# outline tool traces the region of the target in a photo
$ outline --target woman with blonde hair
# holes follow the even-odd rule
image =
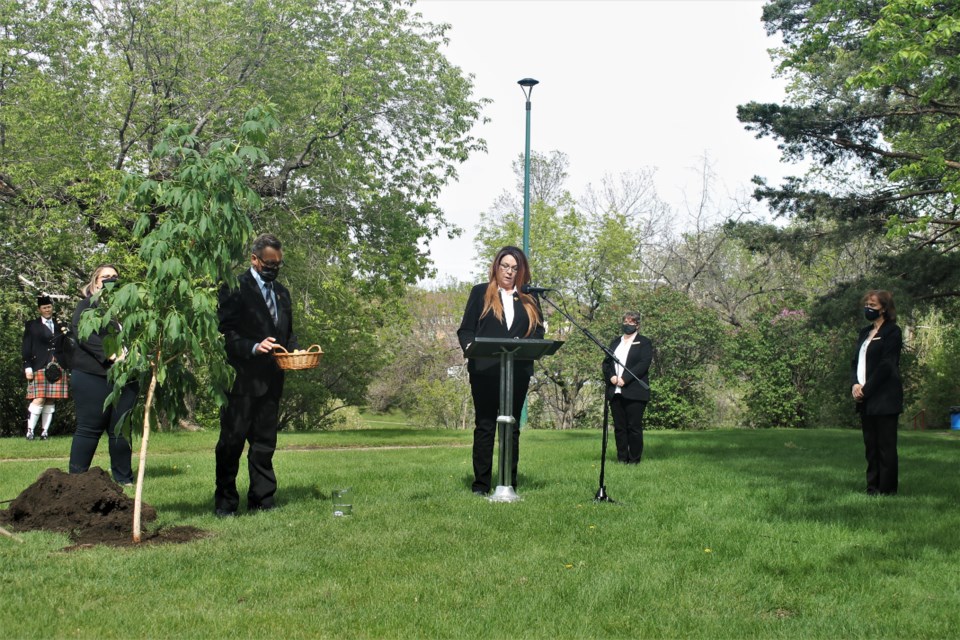
[[[111,329],[101,329],[80,340],[72,353],[71,393],[75,400],[77,424],[72,443],[69,464],[69,473],[82,473],[89,469],[101,436],[106,432],[108,437],[112,476],[115,481],[124,485],[133,484],[133,477],[131,464],[132,452],[131,445],[120,432],[119,421],[134,406],[138,392],[136,382],[123,387],[118,403],[104,408],[104,402],[114,388],[108,379],[108,371],[116,360],[117,354],[105,352],[104,341]],[[72,326],[73,335],[79,337],[78,329],[83,312],[99,303],[98,293],[106,286],[117,281],[119,271],[111,264],[102,264],[95,269],[90,280],[81,290],[85,297],[78,305],[73,315]],[[113,321],[113,332],[119,330],[119,325]]]
[[[488,282],[475,285],[471,291],[457,335],[462,348],[465,352],[477,337],[494,338],[542,338],[544,334],[541,309],[535,297],[521,291],[522,286],[531,282],[529,266],[525,255],[518,247],[506,246],[499,250],[490,266]],[[469,359],[468,369],[475,412],[475,425],[473,449],[474,479],[472,485],[473,493],[484,496],[490,491],[493,453],[499,405],[500,369],[497,359]],[[519,420],[533,371],[533,361],[517,361],[513,375],[513,407],[512,414],[515,419],[511,435],[513,442],[512,479],[516,489],[519,452]]]

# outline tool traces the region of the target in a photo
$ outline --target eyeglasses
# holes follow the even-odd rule
[[[275,262],[270,262],[264,261],[261,257],[254,254],[257,259],[263,267],[272,268],[279,268],[285,265],[283,260]]]
[[[499,266],[500,269],[505,272],[514,274],[518,272],[519,266],[515,265],[511,266],[501,263]]]

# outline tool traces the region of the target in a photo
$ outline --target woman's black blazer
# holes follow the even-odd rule
[[[868,347],[866,355],[866,381],[862,388],[864,396],[863,402],[857,402],[857,411],[867,415],[891,415],[903,413],[903,388],[899,370],[899,363],[902,346],[902,333],[900,327],[894,322],[886,321],[881,326]],[[851,363],[851,387],[859,382],[857,376],[857,368],[860,348],[872,329],[872,325],[868,325],[860,331]]]
[[[94,375],[105,377],[109,368],[112,364],[104,350],[103,341],[110,333],[109,329],[104,328],[92,333],[83,341],[77,341],[77,348],[73,349],[71,356],[71,368],[80,371]],[[77,306],[72,317],[71,327],[73,336],[79,337],[79,325],[83,312],[96,305],[91,296],[86,296]],[[115,332],[120,329],[115,322],[111,322]]]
[[[461,347],[464,352],[477,337],[494,338],[518,338],[543,339],[544,329],[542,322],[537,325],[530,334],[526,336],[529,326],[529,320],[525,309],[518,295],[514,293],[514,317],[512,325],[508,330],[504,321],[496,318],[492,311],[481,318],[485,295],[488,283],[474,285],[471,291],[457,335]],[[468,362],[468,371],[473,375],[498,376],[500,363],[498,358],[476,359],[471,358]],[[533,372],[533,361],[516,361],[514,371],[515,376],[524,375],[531,376]],[[542,318],[542,313],[537,303],[538,316]]]
[[[639,380],[625,370],[623,374],[624,386],[620,389],[623,397],[630,400],[649,401],[650,397],[648,371],[652,361],[652,342],[644,336],[637,334],[634,339],[624,363],[628,369],[637,375],[647,386],[641,385],[636,381]],[[610,378],[616,375],[616,364],[611,357],[607,355],[602,364],[602,368],[606,385],[605,393],[608,400],[613,398],[617,387],[610,383]],[[613,340],[609,347],[610,352],[614,352],[622,339],[618,337]]]

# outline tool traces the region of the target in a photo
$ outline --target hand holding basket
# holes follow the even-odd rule
[[[279,367],[285,370],[298,370],[315,368],[318,364],[323,354],[322,350],[319,345],[314,344],[306,350],[298,350],[290,352],[280,345],[274,345],[274,357]]]

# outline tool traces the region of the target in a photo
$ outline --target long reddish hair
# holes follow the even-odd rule
[[[530,269],[525,255],[522,250],[514,246],[506,246],[499,250],[492,263],[489,272],[489,283],[484,298],[484,305],[480,317],[492,312],[498,320],[502,322],[504,312],[499,291],[497,275],[502,259],[508,255],[516,260],[518,268],[515,279],[517,294],[521,301],[528,317],[528,329],[524,337],[528,337],[541,322],[539,311],[532,296],[520,290],[522,286],[531,282]]]

